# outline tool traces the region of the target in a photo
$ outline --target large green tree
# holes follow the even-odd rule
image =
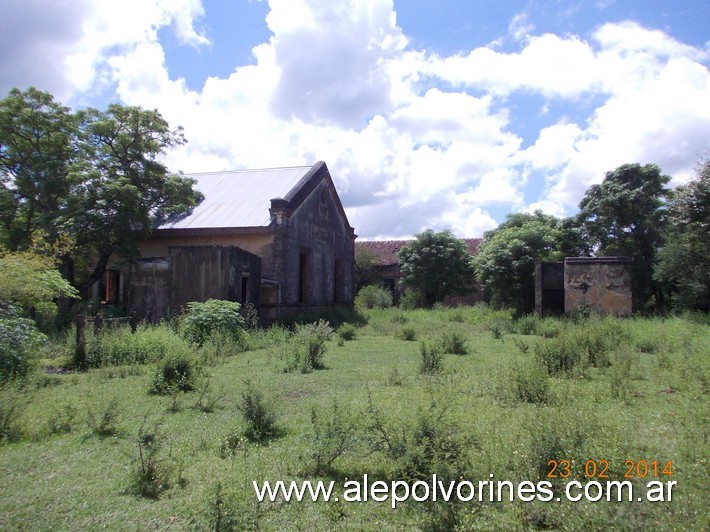
[[[517,213],[509,215],[504,222],[494,229],[485,233],[485,240],[479,247],[474,263],[478,280],[482,283],[486,297],[495,306],[512,308],[521,313],[531,312],[534,308],[535,273],[535,261],[539,259],[547,261],[559,260],[567,256],[577,256],[587,251],[584,241],[576,227],[567,219],[561,219],[537,210],[534,214],[524,213]]]
[[[668,204],[668,225],[663,246],[659,252],[654,278],[670,289],[674,308],[710,311],[710,157],[706,156],[698,164],[696,178],[684,186],[677,187],[671,194]]]
[[[665,200],[668,190],[665,186],[670,180],[656,165],[625,164],[607,173],[602,183],[589,188],[579,205],[580,209],[577,219],[595,253],[600,256],[630,256],[633,260],[633,296],[635,309],[642,308],[653,295],[657,307],[664,307],[664,294],[660,284],[653,279],[653,267],[657,252],[663,242],[663,232],[666,222]]]
[[[474,283],[473,266],[465,242],[456,238],[450,231],[434,232],[431,228],[415,236],[415,239],[409,244],[402,247],[398,253],[402,283],[407,287],[417,290],[423,294],[427,305],[442,301],[447,296],[471,291]]]
[[[62,256],[62,273],[78,288],[86,289],[102,277],[111,255],[131,259],[136,257],[138,240],[147,237],[155,224],[188,211],[200,201],[201,195],[192,188],[194,182],[182,176],[171,174],[159,159],[166,149],[186,142],[180,128],[173,130],[157,111],[111,104],[105,111],[90,108],[74,113],[54,101],[51,95],[34,89],[22,92],[14,88],[5,100],[0,101],[0,199],[3,209],[1,239],[10,250],[26,249],[37,234]]]

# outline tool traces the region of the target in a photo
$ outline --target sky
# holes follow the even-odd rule
[[[697,162],[710,148],[710,2],[703,0],[128,0],[113,3],[103,0],[4,0],[0,24],[0,98],[12,88],[38,87],[72,108],[104,107],[113,102],[159,110],[173,127],[182,126],[189,144],[166,153],[164,161],[171,171],[194,172],[305,165],[326,161],[351,225],[362,240],[408,238],[426,229],[450,230],[459,237],[479,237],[502,222],[508,213],[542,211],[559,216],[573,215],[588,186],[602,181],[606,173],[625,163],[657,164],[675,187],[692,179]]]

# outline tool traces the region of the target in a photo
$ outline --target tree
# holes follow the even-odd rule
[[[415,289],[423,293],[427,306],[440,301],[450,295],[470,291],[473,286],[474,278],[471,257],[468,253],[466,244],[462,240],[455,238],[450,231],[434,232],[431,228],[417,235],[412,243],[402,247],[398,253],[401,273],[401,281],[406,286]]]
[[[664,201],[668,191],[664,186],[670,181],[670,177],[663,175],[657,165],[625,164],[606,174],[604,181],[599,185],[593,185],[587,191],[581,202],[577,221],[584,230],[595,253],[600,256],[624,255],[633,258],[633,287],[634,309],[642,308],[653,294],[657,307],[664,307],[664,296],[660,284],[653,279],[653,267],[656,254],[663,241],[663,231],[666,221]]]
[[[485,240],[480,246],[474,261],[477,278],[483,285],[486,297],[495,306],[512,308],[519,313],[531,312],[534,308],[534,299],[535,284],[534,277],[536,260],[560,260],[566,256],[578,256],[587,250],[582,239],[568,219],[562,220],[537,210],[534,214],[522,213],[511,214],[495,229],[484,233]]]
[[[658,253],[658,259],[654,275],[655,280],[664,284],[670,290],[674,308],[710,311],[710,268],[707,261],[710,256],[710,157],[705,156],[699,163],[696,170],[696,179],[684,186],[680,186],[671,192],[668,207],[668,225],[665,235],[665,243]]]
[[[355,252],[354,261],[354,275],[355,293],[357,293],[365,286],[377,284],[379,280],[377,273],[378,258],[375,252],[366,248],[357,248]]]
[[[14,88],[5,100],[0,101],[0,203],[3,207],[1,239],[10,250],[26,249],[37,231],[57,250],[61,246],[62,274],[76,287],[84,290],[101,278],[111,256],[115,254],[130,260],[137,255],[137,241],[148,236],[153,226],[171,217],[186,213],[201,200],[201,195],[192,189],[193,181],[184,177],[170,174],[158,159],[166,149],[186,142],[181,129],[173,130],[158,112],[113,104],[105,112],[91,108],[75,113],[55,102],[51,95],[32,89],[23,93]],[[73,245],[54,246],[69,239]]]

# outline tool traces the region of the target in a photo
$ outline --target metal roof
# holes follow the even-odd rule
[[[161,225],[158,229],[200,229],[209,228],[264,227],[270,224],[270,200],[276,198],[284,198],[306,174],[311,170],[311,166],[189,174],[185,175],[196,180],[195,188],[204,195],[204,200],[187,216],[174,222]]]

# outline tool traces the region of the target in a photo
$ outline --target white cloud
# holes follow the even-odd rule
[[[90,93],[112,88],[124,103],[159,109],[171,124],[184,126],[189,144],[167,155],[171,168],[192,171],[327,162],[356,232],[364,237],[404,238],[427,228],[452,229],[458,236],[478,236],[497,224],[490,211],[541,209],[560,216],[572,211],[588,186],[601,180],[605,172],[627,162],[654,162],[681,181],[689,176],[698,154],[707,149],[710,126],[710,75],[706,66],[707,53],[674,40],[665,33],[628,22],[601,25],[588,42],[574,35],[534,34],[535,28],[521,15],[515,17],[506,31],[520,42],[520,50],[509,54],[486,46],[444,58],[408,47],[408,40],[396,23],[392,0],[351,0],[347,2],[324,2],[317,0],[270,0],[267,23],[274,36],[253,49],[255,65],[237,66],[227,78],[210,77],[199,90],[190,90],[184,80],[169,77],[159,31],[167,27],[187,46],[209,45],[198,24],[209,19],[198,0],[135,0],[119,5],[95,0],[92,9],[82,8],[78,22],[58,36],[57,59],[71,65],[64,83]],[[512,98],[531,94],[543,100],[544,123],[525,139],[515,129],[517,111]],[[571,107],[594,104],[583,114],[554,115],[559,102]],[[541,113],[532,113],[524,122],[534,124]]]

